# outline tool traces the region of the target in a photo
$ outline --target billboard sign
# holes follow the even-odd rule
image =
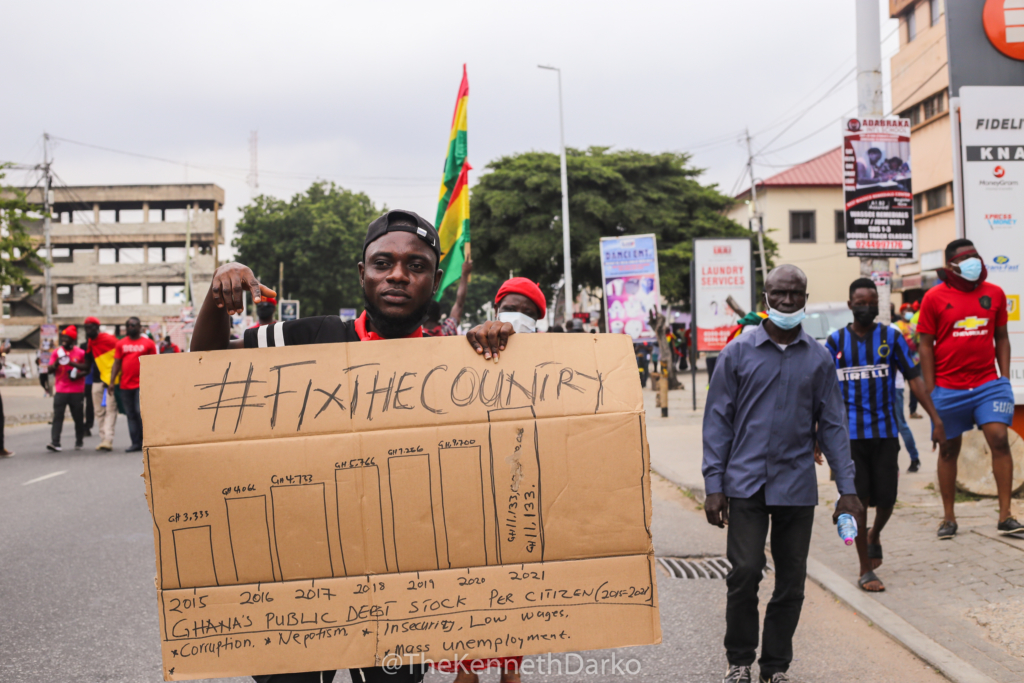
[[[1024,327],[1020,313],[1020,299],[1024,291],[1024,271],[1020,268],[1024,257],[1024,157],[1024,86],[963,86],[960,90],[960,122],[965,236],[973,241],[985,264],[988,274],[987,281],[997,285],[1007,294],[1008,328],[1011,344],[1011,379],[1018,403],[1024,403]]]
[[[695,275],[694,280],[693,305],[696,351],[719,351],[724,348],[741,315],[726,302],[730,296],[746,313],[753,310],[753,276],[750,239],[742,238],[703,238],[694,240],[693,250]]]
[[[283,322],[299,319],[299,314],[300,302],[297,300],[282,300],[280,303],[280,320]]]
[[[649,323],[650,312],[660,306],[660,290],[656,240],[653,234],[600,239],[602,276],[606,316],[606,332],[627,334],[635,341],[653,341],[657,337]]]
[[[843,149],[844,203],[848,257],[912,258],[914,254],[913,209],[910,156],[910,119],[870,119],[850,118],[845,120]]]

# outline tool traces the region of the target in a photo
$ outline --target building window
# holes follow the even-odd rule
[[[148,285],[149,304],[167,304],[182,305],[184,302],[184,286],[181,284],[168,284],[164,285]]]
[[[945,91],[941,91],[923,101],[924,115],[924,120],[926,121],[946,111]]]
[[[99,264],[104,265],[117,263],[117,248],[99,248]]]
[[[845,214],[843,210],[837,210],[834,212],[835,218],[834,217],[835,225],[835,242],[840,243],[845,242],[846,238],[845,227]]]
[[[920,108],[920,104],[916,104],[900,113],[900,117],[909,119],[912,127],[918,125],[921,121]]]
[[[185,263],[185,247],[165,247],[163,250],[163,261],[169,263]]]
[[[905,14],[907,31],[907,43],[912,42],[916,37],[917,32],[916,29],[916,15],[915,11],[916,7],[911,7],[911,9]]]
[[[140,247],[134,247],[130,248],[119,248],[118,250],[117,259],[118,263],[131,264],[142,264],[144,261],[144,249]]]
[[[73,288],[70,286],[57,286],[56,290],[57,294],[57,304],[74,304],[73,293]]]
[[[913,212],[915,216],[924,213],[924,195],[919,193],[913,196]]]
[[[942,5],[941,0],[929,0],[930,10],[930,25],[935,26],[940,20],[942,13]]]
[[[927,204],[927,210],[930,212],[947,206],[947,199],[946,186],[944,185],[924,192]]]
[[[815,231],[815,211],[790,211],[790,243],[812,243],[816,242]]]
[[[141,305],[143,302],[143,289],[141,285],[98,285],[99,304],[103,306],[116,305]]]
[[[100,285],[98,288],[99,305],[103,306],[117,305],[117,286],[108,286]]]

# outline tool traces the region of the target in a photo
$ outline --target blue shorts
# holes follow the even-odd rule
[[[931,397],[936,409],[944,424],[947,439],[953,439],[970,430],[976,425],[980,426],[988,423],[1000,422],[1010,426],[1014,411],[1014,394],[1008,378],[998,378],[973,389],[959,390],[937,387],[933,390]]]

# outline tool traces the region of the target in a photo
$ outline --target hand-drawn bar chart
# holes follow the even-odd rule
[[[279,574],[285,580],[334,576],[328,536],[328,526],[325,487],[323,482],[307,484],[271,486],[274,537],[277,554]]]
[[[339,539],[343,559],[345,576],[385,573],[393,570],[393,563],[388,563],[384,535],[384,521],[379,468],[375,465],[335,470],[335,481]]]
[[[513,564],[535,562],[544,559],[544,536],[541,508],[541,477],[536,420],[533,407],[522,407],[497,409],[488,411],[491,482],[494,501],[494,520],[497,531],[498,564]]]
[[[430,453],[412,455],[394,456],[388,459],[389,493],[391,498],[393,533],[397,571],[419,571],[439,568],[436,525],[434,518],[433,496],[431,478]]]
[[[217,576],[214,559],[210,525],[206,525],[175,529],[172,533],[175,555],[176,568],[179,585],[183,587],[220,585]]]
[[[488,542],[485,530],[486,514],[484,504],[484,475],[481,446],[476,446],[439,448],[439,466],[444,527],[447,549],[447,567],[472,567],[488,565],[488,557],[495,558],[494,544]]]
[[[229,535],[236,580],[240,583],[264,582],[276,579],[274,568],[269,526],[266,495],[245,496],[225,499]]]

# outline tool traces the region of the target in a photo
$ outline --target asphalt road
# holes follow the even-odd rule
[[[162,681],[159,653],[152,527],[145,499],[140,453],[126,454],[127,434],[122,416],[112,454],[92,451],[99,438],[86,439],[86,451],[45,452],[48,425],[9,428],[6,442],[18,455],[0,462],[0,681],[15,683]],[[723,649],[725,585],[721,580],[686,581],[658,575],[664,641],[663,645],[579,654],[579,658],[560,657],[563,674],[548,673],[547,658],[534,658],[527,681],[612,681],[624,678],[618,671],[638,672],[630,678],[648,681],[719,681],[726,664]],[[811,583],[796,646],[797,657],[792,670],[797,681],[871,680],[899,682],[944,680],[911,655]],[[708,526],[692,503],[663,481],[655,484],[655,550],[671,556],[724,553],[724,532]],[[453,676],[430,673],[428,683],[448,682]],[[612,653],[624,668],[612,669]],[[481,680],[497,681],[496,671]]]

